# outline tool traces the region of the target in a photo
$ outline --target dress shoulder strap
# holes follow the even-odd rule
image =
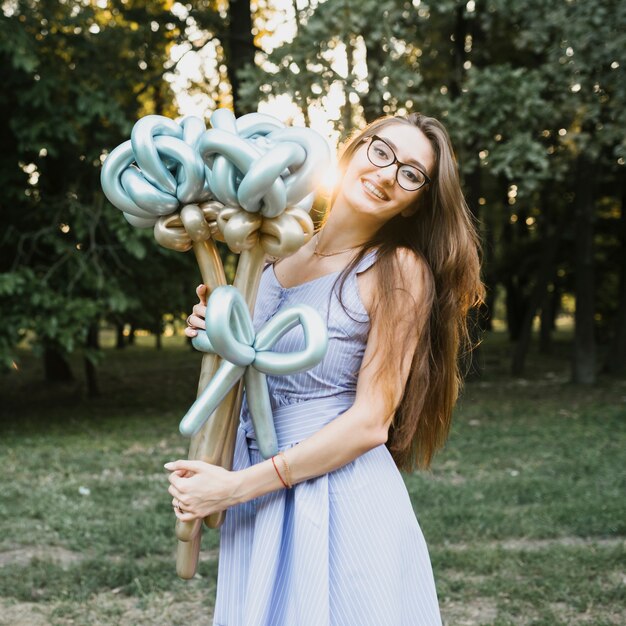
[[[377,259],[378,255],[378,250],[375,249],[368,252],[361,260],[357,265],[355,269],[355,273],[358,274],[367,270],[374,264]]]

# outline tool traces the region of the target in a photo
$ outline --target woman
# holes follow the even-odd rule
[[[281,308],[302,302],[314,306],[327,319],[330,349],[320,365],[302,374],[267,378],[281,454],[267,461],[260,456],[246,406],[242,411],[232,472],[202,462],[182,461],[167,464],[176,517],[187,521],[229,508],[222,528],[215,616],[215,626],[428,626],[441,624],[428,552],[399,469],[428,468],[434,452],[445,443],[461,380],[457,360],[461,344],[468,346],[467,310],[482,301],[477,234],[461,191],[452,149],[445,128],[435,119],[413,113],[407,117],[382,117],[350,140],[339,162],[342,177],[323,227],[298,253],[265,268],[255,309],[255,326],[261,325]],[[191,337],[204,325],[206,289],[201,285],[187,335]],[[292,351],[302,345],[301,329],[293,329],[272,349]]]

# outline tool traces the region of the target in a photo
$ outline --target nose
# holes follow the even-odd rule
[[[391,186],[395,183],[397,174],[397,170],[398,166],[397,163],[392,163],[390,165],[378,168],[378,177],[381,183]]]

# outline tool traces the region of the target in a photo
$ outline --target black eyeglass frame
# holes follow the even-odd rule
[[[363,141],[369,141],[366,152],[367,157],[370,162],[377,167],[382,168],[388,167],[397,163],[399,167],[396,170],[396,181],[400,187],[406,191],[413,192],[421,189],[432,182],[429,176],[419,167],[399,161],[395,152],[391,146],[382,138],[376,135],[371,135],[371,136],[364,138]],[[417,170],[424,176],[425,180],[417,189],[406,189],[401,183],[398,178],[399,171],[401,166],[409,167]],[[374,162],[370,156],[370,149],[375,139],[383,143],[390,151],[393,156],[394,160],[389,164],[382,166]]]

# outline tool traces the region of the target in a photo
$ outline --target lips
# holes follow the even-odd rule
[[[362,178],[361,181],[362,184],[367,193],[377,199],[383,201],[389,200],[389,197],[381,187],[373,183],[370,179]]]

